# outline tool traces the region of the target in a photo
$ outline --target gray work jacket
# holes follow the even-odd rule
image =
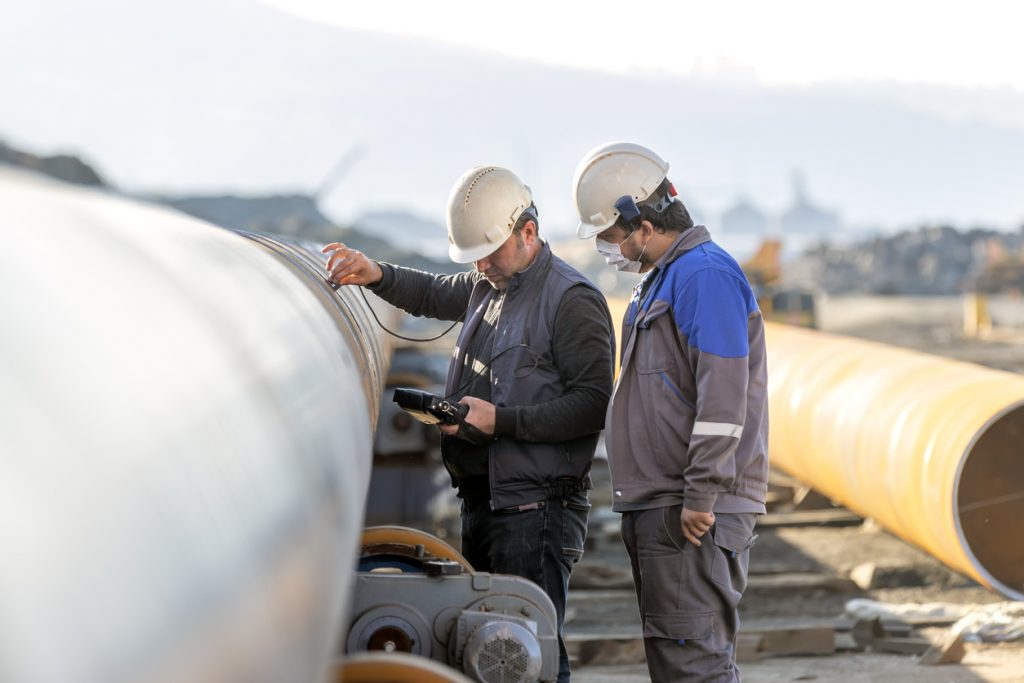
[[[615,511],[625,511],[681,504],[698,511],[763,513],[767,489],[768,455],[767,367],[762,316],[747,279],[735,260],[712,241],[706,227],[696,226],[680,234],[636,290],[622,326],[623,344],[620,373],[608,410],[606,436],[612,479]]]

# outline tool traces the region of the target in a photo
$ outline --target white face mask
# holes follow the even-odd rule
[[[595,237],[597,251],[603,256],[608,264],[613,266],[618,270],[623,272],[638,273],[642,266],[641,261],[631,261],[622,254],[620,244],[611,243]],[[646,248],[646,244],[640,254],[641,259]]]

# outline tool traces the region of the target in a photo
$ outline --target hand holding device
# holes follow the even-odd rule
[[[442,424],[456,425],[460,423],[460,418],[464,418],[470,408],[462,404],[452,403],[433,394],[421,390],[404,388],[396,388],[392,399],[403,409],[425,424]]]

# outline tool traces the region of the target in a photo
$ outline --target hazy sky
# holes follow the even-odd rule
[[[468,0],[425,2],[418,0],[391,0],[387,2],[338,2],[334,0],[264,0],[268,4],[310,18],[350,28],[434,39],[547,63],[617,72],[666,70],[674,73],[761,82],[767,85],[802,85],[840,81],[887,81],[971,87],[1024,86],[1024,43],[1020,32],[1024,22],[1024,4],[1006,0],[957,1],[937,0],[735,0],[731,1],[651,0],[641,3],[600,0],[578,1],[522,0],[512,3],[491,3]]]
[[[775,217],[792,203],[794,172],[803,172],[811,198],[853,227],[908,228],[924,222],[1017,229],[1024,221],[1024,53],[1017,2],[788,2],[451,2],[268,0],[0,0],[0,139],[37,153],[78,152],[121,188],[186,193],[314,191],[343,154],[357,149],[356,162],[323,202],[329,215],[345,221],[371,210],[409,208],[440,225],[450,185],[469,167],[487,163],[509,166],[532,187],[546,227],[569,232],[575,220],[570,185],[575,166],[589,148],[622,138],[655,147],[672,165],[671,178],[713,229],[719,213],[743,195]]]

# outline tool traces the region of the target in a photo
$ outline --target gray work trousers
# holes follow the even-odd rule
[[[622,513],[622,536],[631,560],[632,570],[641,615],[648,668],[652,682],[732,683],[741,680],[735,661],[735,638],[739,623],[737,607],[747,582],[748,561],[756,515],[752,513],[716,514],[716,523],[703,538],[700,548],[684,540],[680,519],[681,505]]]

